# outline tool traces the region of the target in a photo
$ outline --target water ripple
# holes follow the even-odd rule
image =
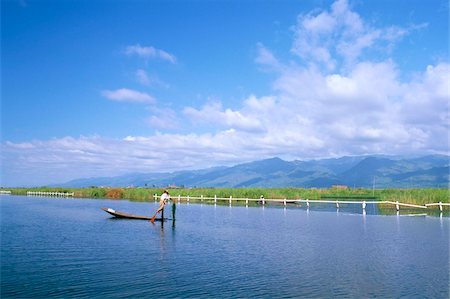
[[[448,219],[434,219],[427,217],[399,217],[367,216],[330,212],[321,212],[290,209],[254,208],[188,205],[179,205],[176,226],[170,223],[152,225],[147,221],[113,221],[99,208],[108,204],[117,209],[136,213],[154,210],[156,204],[89,200],[0,197],[2,218],[1,261],[1,298],[110,298],[148,298],[156,296],[166,298],[239,298],[243,297],[282,298],[304,297],[311,298],[415,297],[448,298],[449,290],[449,240]]]

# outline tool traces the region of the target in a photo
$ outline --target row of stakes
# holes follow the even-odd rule
[[[265,205],[266,200],[262,195],[259,200],[259,202],[263,205]],[[396,209],[398,212],[400,209],[400,204],[397,200],[395,203]],[[365,201],[364,200],[361,204],[363,210],[365,210],[367,205]],[[438,205],[441,212],[443,211],[443,205],[440,201]],[[307,208],[309,208],[310,204],[309,200],[304,200],[306,203]],[[340,207],[338,200],[334,203],[336,204],[336,208],[339,209]],[[233,198],[231,195],[229,199],[229,203],[231,206]],[[287,201],[286,197],[283,201],[284,206],[286,206],[287,205]],[[190,197],[189,194],[186,198],[188,203],[190,201]],[[217,203],[217,197],[215,194],[214,199],[214,203]],[[178,202],[182,201],[181,200],[181,195],[178,195]],[[157,200],[158,196],[156,193],[154,196],[155,201]],[[248,197],[245,200],[247,206],[249,202],[249,201]],[[204,198],[203,195],[200,196],[202,202]]]

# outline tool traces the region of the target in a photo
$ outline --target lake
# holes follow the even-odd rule
[[[182,203],[177,205],[176,222],[157,223],[153,225],[147,221],[114,219],[99,208],[106,207],[137,214],[153,214],[158,204],[108,200],[47,198],[43,197],[1,196],[1,298],[23,297],[87,297],[91,298],[122,297],[192,297],[196,298],[251,297],[279,298],[302,297],[314,298],[321,297],[355,298],[368,297],[412,297],[449,298],[449,217],[393,215],[389,216],[348,212],[295,208],[221,206]],[[168,207],[166,217],[171,215]]]

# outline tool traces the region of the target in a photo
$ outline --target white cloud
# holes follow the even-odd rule
[[[336,0],[329,11],[323,11],[319,13],[311,13],[299,15],[296,26],[293,28],[295,36],[291,51],[295,54],[302,58],[305,63],[310,64],[317,64],[324,67],[328,70],[334,71],[341,63],[346,67],[353,65],[359,58],[363,56],[364,52],[375,47],[383,49],[387,52],[392,48],[394,42],[396,42],[413,30],[422,28],[422,25],[418,26],[414,25],[409,28],[404,28],[393,26],[385,28],[374,28],[365,22],[360,15],[351,10],[347,0]]]
[[[155,75],[149,75],[146,71],[142,69],[138,69],[135,73],[136,80],[141,84],[145,86],[155,86],[159,87],[166,88],[166,89],[170,87],[169,84],[161,80]]]
[[[155,99],[150,95],[146,93],[133,90],[124,88],[120,88],[122,89],[112,90],[103,90],[101,93],[102,96],[110,100],[116,101],[127,102],[148,103],[152,104],[155,103]]]
[[[136,77],[139,83],[143,84],[141,85],[149,86],[151,82],[151,81],[146,71],[141,69],[138,69],[136,72]]]
[[[183,112],[192,122],[197,123],[209,123],[213,124],[217,126],[223,126],[240,130],[247,131],[255,132],[259,131],[264,130],[264,128],[259,120],[252,115],[247,114],[243,111],[234,111],[231,109],[223,109],[221,103],[216,102],[204,105],[200,110],[190,107],[186,107]]]
[[[126,47],[125,51],[125,54],[130,56],[132,55],[136,55],[142,58],[148,59],[151,58],[155,58],[164,60],[174,64],[177,62],[176,58],[174,55],[167,52],[163,50],[155,48],[151,46],[146,47],[139,44],[135,44],[137,45],[131,45]]]
[[[176,113],[174,110],[167,108],[160,108],[152,107],[151,110],[152,114],[148,119],[148,124],[152,127],[156,129],[171,130],[179,128],[180,124]]]
[[[276,70],[280,67],[280,63],[279,62],[271,52],[260,43],[258,43],[257,46],[257,55],[255,59],[255,62],[259,64],[269,66],[274,69]]]

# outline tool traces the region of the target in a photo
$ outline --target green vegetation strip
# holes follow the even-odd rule
[[[449,203],[450,194],[450,190],[445,188],[389,189],[374,189],[356,188],[340,189],[330,188],[326,189],[308,188],[187,188],[183,189],[170,189],[171,197],[184,196],[198,197],[202,196],[207,197],[229,198],[231,196],[234,198],[246,198],[255,199],[260,198],[261,195],[268,199],[285,199],[336,200],[362,200],[397,201],[410,204],[423,205],[431,203]],[[162,188],[115,188],[111,187],[65,188],[39,187],[41,188],[6,188],[0,190],[10,190],[13,195],[26,195],[28,191],[41,192],[61,192],[74,193],[74,197],[83,198],[99,198],[126,199],[134,201],[152,201],[154,193],[160,195],[164,189]]]

